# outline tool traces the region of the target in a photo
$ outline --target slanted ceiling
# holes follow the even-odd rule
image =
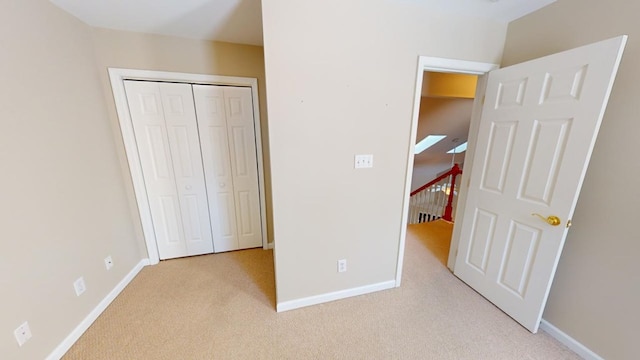
[[[92,26],[96,27],[137,32],[255,45],[263,45],[261,0],[136,0],[116,1],[94,0],[49,0],[54,4]],[[500,22],[507,23],[550,4],[556,0],[394,0],[400,3],[405,2],[417,3],[427,13],[439,12],[468,17],[488,18]],[[296,16],[286,13],[281,16]]]
[[[260,0],[128,0],[124,1],[86,0],[49,0],[54,4],[91,26],[119,30],[174,36],[196,39],[211,40],[262,46],[263,42],[262,37],[262,16]]]

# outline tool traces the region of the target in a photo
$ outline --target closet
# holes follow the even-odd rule
[[[262,246],[262,236],[256,144],[252,106],[252,93],[250,88],[240,87],[145,81],[125,80],[124,84],[155,235],[160,259],[165,259],[257,247]]]

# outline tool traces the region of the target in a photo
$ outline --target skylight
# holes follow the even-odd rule
[[[446,153],[451,154],[455,153],[457,154],[466,151],[467,147],[467,142],[465,142],[450,150]]]
[[[432,146],[446,137],[445,135],[429,135],[415,145],[415,154],[418,154],[422,152],[428,148]]]

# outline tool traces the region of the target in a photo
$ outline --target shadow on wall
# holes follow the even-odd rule
[[[453,162],[460,164],[464,162],[465,153],[453,154],[446,153],[458,145],[467,141],[473,103],[474,99],[422,97],[421,101],[417,134],[417,141],[421,140],[428,135],[447,135],[444,139],[414,157],[414,164],[411,188],[412,191],[435,178],[441,173],[451,168]]]
[[[216,39],[216,41],[262,46],[263,42],[262,35],[262,9],[260,0],[242,0],[240,1],[208,1],[180,14],[172,13],[172,18],[164,24],[155,29],[158,34],[185,34],[184,37],[190,37],[186,34],[200,34],[202,39]]]

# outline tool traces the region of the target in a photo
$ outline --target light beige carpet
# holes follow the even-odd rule
[[[436,244],[428,234],[442,232],[441,224],[409,226],[407,239],[402,287],[282,313],[275,313],[275,303],[272,252],[259,249],[165,261],[143,270],[68,352],[64,359],[312,359],[577,359],[580,358],[543,332],[531,334],[452,275],[428,248]],[[439,227],[432,232],[428,231],[429,226]]]

